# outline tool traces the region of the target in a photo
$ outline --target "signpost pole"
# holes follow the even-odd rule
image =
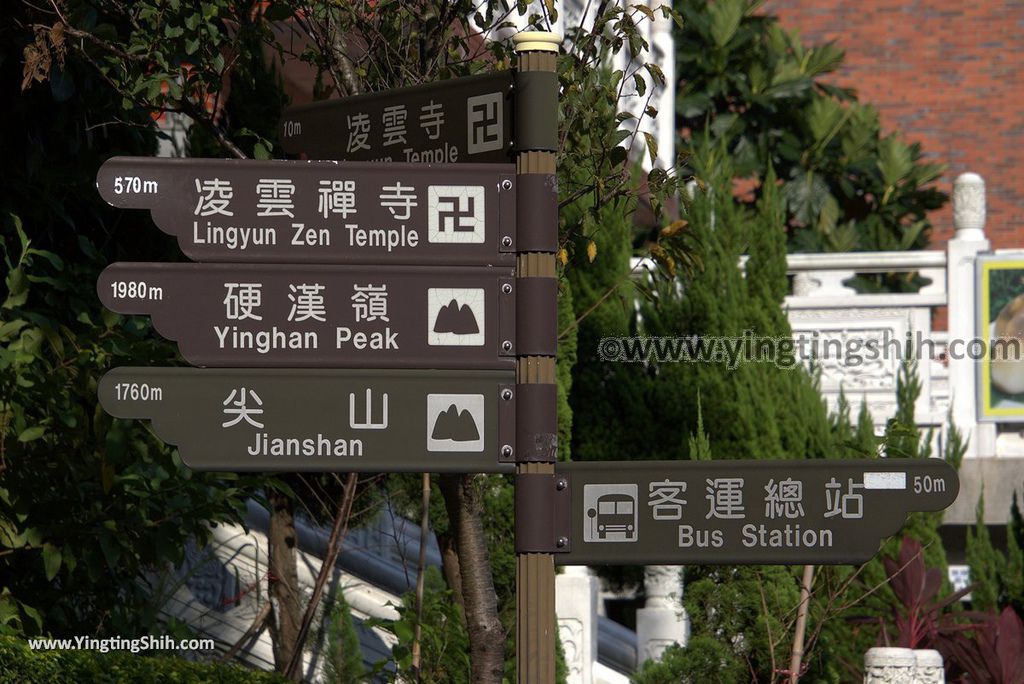
[[[517,239],[518,243],[517,282],[521,299],[527,289],[541,284],[549,287],[536,288],[556,295],[555,253],[557,249],[557,197],[554,181],[557,140],[557,96],[556,59],[560,39],[556,34],[545,32],[523,32],[514,37],[518,59],[515,90],[516,103],[514,140],[517,152],[517,172],[521,192],[531,186],[542,193],[546,182],[549,201],[539,203],[545,215],[537,217],[538,204],[525,197],[518,207],[531,206],[532,212],[517,211]],[[552,553],[521,552],[517,549],[517,680],[522,684],[553,684],[555,675],[555,577]],[[517,362],[518,408],[529,402],[523,393],[540,391],[552,398],[555,394],[555,339],[537,341],[540,346],[521,345]],[[523,475],[546,475],[553,478],[556,447],[553,435],[539,449],[537,439],[531,444],[517,438],[517,491]],[[539,331],[528,329],[529,321],[521,320],[524,308],[517,311],[517,329],[532,337]],[[542,302],[544,310],[557,311],[557,301]],[[516,511],[517,520],[534,512]],[[538,349],[549,354],[533,354]],[[553,328],[549,336],[557,337]],[[552,207],[550,196],[556,197]],[[542,388],[529,385],[547,385]]]

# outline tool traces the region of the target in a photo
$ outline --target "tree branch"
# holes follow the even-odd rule
[[[326,553],[316,579],[312,596],[307,604],[301,623],[291,659],[285,671],[286,678],[293,679],[301,662],[304,642],[307,637],[316,609],[320,601],[326,581],[333,573],[343,538],[347,530],[356,489],[357,477],[356,473],[349,473],[347,477],[328,543]]]

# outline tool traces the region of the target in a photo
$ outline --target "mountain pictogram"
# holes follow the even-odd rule
[[[478,428],[472,414],[469,410],[459,410],[455,404],[451,404],[447,409],[438,414],[431,435],[432,440],[442,440],[449,439],[454,441],[463,442],[475,441],[480,439]]]
[[[438,313],[433,329],[434,333],[475,334],[479,332],[479,326],[471,308],[466,304],[460,305],[454,297],[449,303],[441,307]]]

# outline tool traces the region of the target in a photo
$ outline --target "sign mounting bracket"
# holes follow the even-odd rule
[[[569,473],[551,474],[530,473],[516,475],[515,488],[515,553],[566,553],[571,551],[572,527],[572,498]]]

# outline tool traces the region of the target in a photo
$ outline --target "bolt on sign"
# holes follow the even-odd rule
[[[515,423],[515,377],[513,371],[391,371],[258,369],[125,368],[113,369],[100,380],[98,393],[102,407],[118,418],[150,419],[155,433],[166,442],[177,445],[184,464],[199,471],[512,472]]]
[[[898,532],[910,511],[940,511],[954,502],[960,486],[955,469],[941,459],[873,459],[869,460],[717,461],[585,462],[557,464],[555,478],[562,480],[561,509],[571,511],[560,539],[564,553],[554,554],[559,564],[825,564],[863,563],[873,557],[884,539]]]
[[[194,261],[359,264],[376,263],[426,265],[514,265],[515,239],[515,166],[510,164],[387,164],[287,161],[271,161],[115,157],[101,165],[96,182],[101,196],[114,207],[149,209],[157,227],[176,238],[183,252]]]
[[[445,163],[510,162],[511,148],[513,72],[506,71],[493,74],[479,75],[292,107],[285,110],[279,129],[281,143],[286,152],[319,158],[384,162]]]
[[[479,267],[368,267],[158,263],[113,263],[102,272],[96,288],[105,307],[122,314],[149,314],[159,334],[177,341],[182,355],[192,365],[228,367],[415,368],[514,369],[515,280],[513,268]]]

